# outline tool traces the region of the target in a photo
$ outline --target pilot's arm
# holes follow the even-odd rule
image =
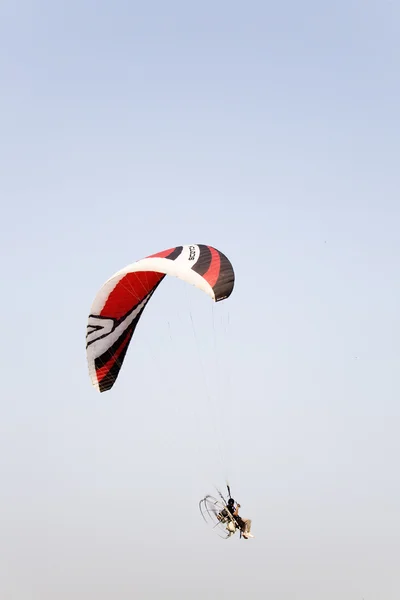
[[[238,515],[238,511],[240,507],[240,504],[237,504],[236,508],[233,514],[233,516],[237,516]]]

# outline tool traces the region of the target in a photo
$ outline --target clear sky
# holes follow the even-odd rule
[[[0,6],[0,173],[2,282],[1,288],[2,374],[0,436],[0,597],[5,600],[251,599],[260,600],[399,600],[400,592],[399,232],[400,228],[400,4],[383,0],[201,1],[70,0],[66,2],[3,0]],[[162,249],[186,243],[210,243],[225,252],[235,266],[236,284],[232,298],[215,306],[205,294],[176,280],[164,281],[147,308],[114,389],[101,395],[90,386],[85,353],[86,320],[95,294],[107,277],[128,263]],[[203,524],[197,502],[228,477],[243,516],[253,519],[254,540],[220,540]]]

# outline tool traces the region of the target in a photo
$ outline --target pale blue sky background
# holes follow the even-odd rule
[[[2,417],[0,421],[0,596],[6,600],[256,599],[287,600],[396,600],[400,597],[399,360],[400,9],[398,3],[381,0],[320,2],[122,1],[21,2],[13,0],[0,3],[0,173],[2,281],[1,308]],[[214,306],[204,294],[178,281],[165,281],[147,308],[115,388],[101,396],[90,386],[85,355],[85,324],[94,295],[104,280],[125,264],[166,247],[197,242],[213,244],[229,256],[236,269],[236,287],[231,299]],[[254,541],[220,540],[202,523],[197,501],[228,475],[244,516],[253,518]],[[210,376],[201,375],[199,355]]]

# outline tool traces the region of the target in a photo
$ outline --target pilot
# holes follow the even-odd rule
[[[250,533],[251,525],[251,519],[244,519],[238,515],[238,511],[241,506],[238,502],[235,509],[235,502],[233,498],[229,498],[227,508],[232,516],[233,516],[238,524],[244,538],[244,539],[248,539],[250,537],[255,537]]]

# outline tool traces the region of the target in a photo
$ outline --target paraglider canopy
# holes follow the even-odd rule
[[[196,286],[207,294],[216,302],[226,299],[231,295],[234,285],[234,273],[232,265],[225,255],[213,247],[202,244],[181,246],[162,251],[128,265],[109,278],[99,291],[92,305],[87,327],[86,344],[89,372],[93,386],[101,392],[111,389],[117,378],[136,327],[146,305],[157,288],[166,275],[174,276]]]

